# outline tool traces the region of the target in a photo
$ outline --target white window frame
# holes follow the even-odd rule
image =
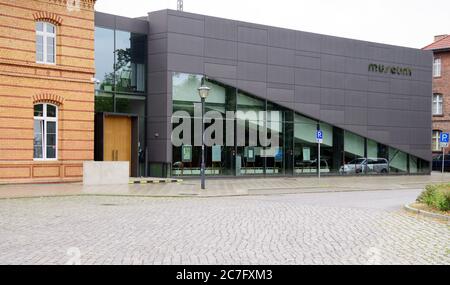
[[[432,133],[432,152],[441,151],[440,144],[440,137],[441,131],[439,130],[433,130]]]
[[[438,93],[434,93],[433,95],[432,104],[432,115],[434,116],[438,116],[443,115],[443,98],[442,94]],[[436,108],[436,113],[435,110],[435,106]]]
[[[48,103],[38,103],[33,106],[39,105],[43,105],[43,116],[34,116],[33,125],[35,121],[43,121],[42,144],[42,158],[34,158],[34,140],[33,143],[33,161],[57,161],[58,159],[58,115],[59,109],[58,111],[58,106]],[[55,158],[47,158],[47,122],[55,122]],[[55,117],[47,117],[47,105],[53,106],[56,110],[55,113]],[[34,126],[33,128],[33,135],[34,133]]]
[[[442,68],[441,70],[442,65],[441,58],[439,57],[435,57],[433,61],[433,77],[441,77],[441,76]]]
[[[57,34],[57,29],[56,25],[54,25],[48,22],[41,21],[37,21],[36,24],[41,23],[43,24],[43,31],[38,31],[36,27],[36,36],[42,36],[43,38],[43,61],[38,61],[37,58],[37,41],[36,44],[36,63],[41,64],[56,65],[57,51],[56,46],[57,48],[57,37],[56,32]],[[54,40],[54,56],[53,61],[55,62],[49,62],[47,56],[48,56],[47,47],[48,49],[47,42],[48,38],[53,38]],[[47,26],[51,26],[53,27],[55,32],[50,34],[47,30]]]

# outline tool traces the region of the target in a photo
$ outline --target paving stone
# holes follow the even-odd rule
[[[388,211],[374,208],[336,207],[320,205],[307,205],[302,202],[302,195],[281,195],[198,199],[194,198],[83,197],[65,197],[34,199],[0,200],[0,264],[65,264],[76,259],[68,250],[80,250],[80,264],[305,264],[450,264],[450,230],[449,225],[430,220],[417,218],[401,211]]]

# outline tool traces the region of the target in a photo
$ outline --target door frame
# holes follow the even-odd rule
[[[95,114],[94,131],[94,161],[104,161],[104,124],[106,116],[126,117],[131,118],[131,152],[130,171],[131,177],[138,177],[139,173],[139,133],[139,116],[135,114],[113,113],[111,112],[100,112]]]

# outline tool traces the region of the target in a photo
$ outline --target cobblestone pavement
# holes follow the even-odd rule
[[[450,225],[409,215],[399,209],[393,211],[374,207],[354,207],[345,203],[322,203],[321,200],[350,199],[354,193],[325,193],[321,194],[306,194],[212,198],[94,197],[86,196],[0,200],[0,264],[65,264],[70,263],[93,264],[450,264]],[[366,192],[373,198],[377,195],[389,195],[390,191]],[[364,199],[360,191],[358,199]]]

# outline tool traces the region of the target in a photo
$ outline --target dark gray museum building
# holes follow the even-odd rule
[[[285,175],[312,175],[318,173],[316,131],[320,127],[324,136],[321,148],[320,171],[324,174],[413,174],[430,172],[431,144],[432,53],[427,51],[303,32],[170,10],[149,13],[147,17],[132,19],[96,12],[95,50],[96,70],[96,133],[95,156],[97,160],[130,160],[132,176],[194,176],[200,173],[200,147],[188,145],[172,146],[171,133],[178,123],[172,123],[172,114],[179,110],[194,116],[194,104],[200,102],[197,89],[203,82],[212,89],[206,101],[206,111],[213,110],[223,114],[227,111],[254,111],[279,110],[280,147],[273,149],[259,145],[252,146],[218,145],[207,148],[207,174],[212,176]],[[261,123],[259,118],[254,121],[249,120],[245,126],[247,133]]]

